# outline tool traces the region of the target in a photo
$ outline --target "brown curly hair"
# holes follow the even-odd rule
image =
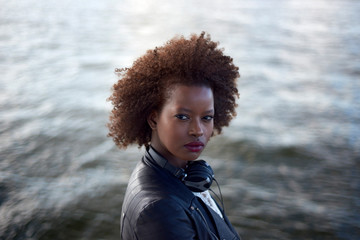
[[[116,84],[114,84],[112,94],[109,98],[113,105],[108,126],[109,130],[108,136],[112,137],[117,146],[121,148],[126,148],[129,144],[136,143],[141,147],[142,145],[149,146],[152,130],[148,124],[147,119],[148,115],[153,111],[160,111],[170,89],[175,84],[203,86],[207,86],[212,89],[214,97],[214,107],[215,111],[214,120],[214,128],[218,134],[222,132],[222,127],[227,126],[232,118],[236,115],[235,109],[237,105],[235,100],[240,96],[236,87],[236,79],[240,76],[238,70],[239,68],[233,64],[233,58],[223,55],[223,49],[217,48],[218,43],[211,41],[209,34],[203,32],[199,35],[191,34],[189,41],[182,36],[176,37],[167,42],[164,46],[149,50],[141,57],[134,62],[131,68],[119,69],[115,70],[120,78]]]

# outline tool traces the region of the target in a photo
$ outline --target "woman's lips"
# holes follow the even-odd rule
[[[185,145],[185,146],[189,151],[193,152],[197,152],[201,151],[204,147],[204,144],[201,142],[192,142]]]

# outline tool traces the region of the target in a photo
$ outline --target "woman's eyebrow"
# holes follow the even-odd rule
[[[187,113],[192,113],[193,111],[189,109],[181,107],[181,108],[178,109],[178,111],[189,112]],[[209,114],[214,113],[214,110],[212,109],[202,112],[205,114]]]
[[[203,112],[206,114],[210,114],[214,113],[214,110],[213,109]]]

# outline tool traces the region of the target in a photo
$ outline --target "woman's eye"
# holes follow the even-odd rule
[[[211,116],[206,116],[202,118],[205,120],[208,121],[214,120],[212,119],[215,117]]]
[[[185,120],[189,119],[189,117],[185,115],[181,114],[179,114],[175,116],[177,118],[181,120]]]

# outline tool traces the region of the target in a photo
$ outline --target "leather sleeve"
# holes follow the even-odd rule
[[[190,219],[187,215],[186,210],[184,209],[174,201],[170,199],[164,199],[151,203],[144,208],[141,212],[136,225],[135,230],[135,234],[138,240],[155,240],[153,239],[161,240],[166,240],[170,239],[175,240],[179,239],[184,240],[191,240],[196,238],[196,234],[193,227]]]

